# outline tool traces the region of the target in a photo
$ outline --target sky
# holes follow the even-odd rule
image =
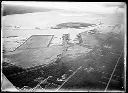
[[[124,5],[125,6],[127,5],[123,2],[32,2],[32,1],[30,2],[26,1],[28,2],[20,1],[3,1],[2,3],[4,4],[17,5],[31,6],[36,7],[41,7],[55,9],[61,9],[69,11],[82,12],[87,12],[102,13],[113,13],[118,9],[120,11],[121,11],[125,10],[119,7]]]
[[[78,22],[91,23],[95,24],[99,23],[99,20],[105,24],[109,25],[113,25],[118,23],[122,23],[123,17],[116,14],[109,15],[109,13],[115,13],[117,8],[118,8],[125,3],[115,2],[109,2],[105,3],[101,2],[100,3],[96,2],[30,2],[10,1],[5,1],[1,4],[12,5],[17,6],[15,5],[24,6],[28,6],[37,7],[40,9],[44,8],[47,9],[53,9],[53,11],[39,12],[30,13],[20,14],[11,15],[3,16],[2,19],[2,24],[3,28],[8,29],[10,30],[9,31],[4,30],[3,32],[6,34],[11,35],[11,33],[18,34],[26,33],[27,32],[19,31],[11,31],[10,29],[15,29],[15,25],[16,26],[20,27],[20,29],[35,29],[35,27],[38,27],[42,29],[48,29],[57,25],[58,24],[68,22]],[[100,15],[96,13],[103,13],[103,15]],[[120,8],[120,10],[124,10],[124,8]],[[63,11],[57,11],[55,10],[60,10],[59,9]],[[88,12],[92,12],[93,13],[88,13]],[[11,26],[11,28],[7,27],[10,26]],[[104,13],[108,13],[108,15],[106,14]],[[29,30],[28,33],[30,33]],[[34,34],[36,31],[34,32],[33,30]],[[23,8],[26,9],[28,8]],[[17,10],[19,9],[14,9]],[[119,12],[118,14],[120,14]],[[42,8],[39,8],[40,7]]]

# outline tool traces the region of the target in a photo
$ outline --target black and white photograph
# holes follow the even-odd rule
[[[2,1],[1,4],[1,90],[4,92],[126,92],[126,57],[127,33],[126,26],[127,28],[126,13],[127,8],[125,2],[68,2],[63,2],[55,1],[57,2],[47,1]]]

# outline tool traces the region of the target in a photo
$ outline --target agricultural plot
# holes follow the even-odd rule
[[[32,36],[25,42],[20,46],[17,48],[16,48],[14,52],[10,52],[10,55],[8,52],[7,56],[5,53],[4,58],[5,59],[9,59],[4,61],[7,62],[9,62],[15,64],[17,66],[19,66],[23,68],[29,68],[35,66],[44,64],[48,64],[52,60],[56,59],[57,55],[60,54],[61,54],[62,50],[62,46],[51,46],[49,49],[48,47],[50,44],[50,40],[51,42],[53,37],[52,35],[46,36],[40,36],[36,35],[38,36]]]
[[[39,35],[35,36],[37,35],[33,36],[35,35],[31,36],[28,40],[27,38],[27,41],[22,44],[22,45],[17,48],[18,50],[27,49],[39,48],[48,47],[51,40],[52,40],[53,36],[51,35],[47,35],[41,36],[43,35]]]
[[[47,64],[51,63],[53,59],[54,60],[55,60],[57,56],[58,55],[62,53],[62,47],[60,46],[58,47],[54,47],[39,49],[35,49],[21,50],[17,52],[17,50],[15,53],[7,55],[4,55],[6,59],[7,58],[12,61],[9,61],[17,66],[19,66],[23,68],[28,68],[33,67],[38,65]]]

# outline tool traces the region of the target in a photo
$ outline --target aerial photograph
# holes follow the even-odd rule
[[[1,6],[1,70],[1,90],[5,92],[15,91],[20,92],[80,92],[126,92],[126,44],[127,40],[126,19],[126,12],[127,8],[125,2],[58,2],[28,1],[2,1]]]

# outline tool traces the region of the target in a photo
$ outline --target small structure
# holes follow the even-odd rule
[[[35,27],[35,29],[41,29],[39,27]]]
[[[79,44],[81,44],[83,41],[80,33],[79,35],[78,33],[77,38],[78,42],[79,40]]]
[[[70,38],[69,40],[70,35],[68,34],[63,34],[62,38],[63,38],[62,42],[63,46],[63,53],[64,55],[67,50],[68,46],[68,45]]]

